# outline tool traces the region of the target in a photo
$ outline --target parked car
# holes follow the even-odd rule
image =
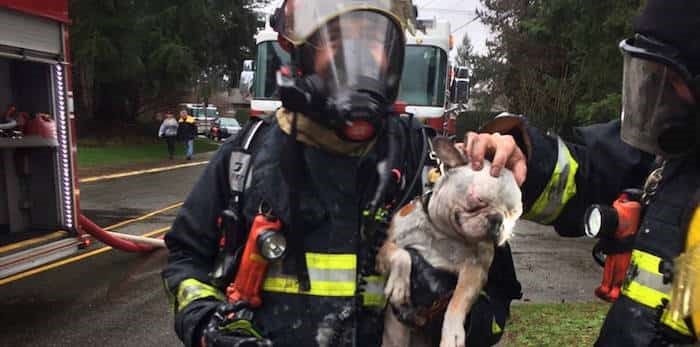
[[[208,136],[210,139],[221,140],[237,134],[242,128],[237,119],[233,118],[227,118],[221,117],[214,120],[213,124],[210,129]]]

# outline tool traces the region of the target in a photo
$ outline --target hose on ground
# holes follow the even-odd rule
[[[128,252],[140,253],[149,252],[161,247],[151,244],[147,245],[120,238],[105,230],[100,227],[85,216],[81,214],[79,216],[79,223],[86,232],[96,238],[100,241],[116,249]]]

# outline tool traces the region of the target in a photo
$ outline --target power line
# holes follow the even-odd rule
[[[430,4],[436,1],[434,0],[429,0],[428,2],[418,6],[420,7],[418,8],[422,7],[426,7]]]
[[[442,8],[431,8],[423,7],[418,9],[425,11],[443,12],[452,13],[465,13],[472,14],[477,13],[473,10],[461,10]]]
[[[478,19],[480,18],[477,16],[474,17],[474,18],[467,22],[452,30],[451,33],[454,33],[472,23]]]

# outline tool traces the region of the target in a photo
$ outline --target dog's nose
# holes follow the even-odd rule
[[[497,243],[499,242],[502,228],[503,220],[503,216],[500,214],[491,214],[487,216],[488,226],[488,233],[494,242]]]

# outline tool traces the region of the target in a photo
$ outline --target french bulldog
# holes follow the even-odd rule
[[[499,177],[490,176],[490,162],[485,161],[482,170],[474,171],[449,139],[437,136],[433,141],[433,147],[446,172],[436,181],[429,200],[419,197],[400,209],[392,218],[387,237],[377,255],[377,271],[387,277],[385,292],[389,304],[385,311],[385,323],[382,347],[422,346],[428,344],[420,329],[414,329],[398,320],[397,308],[411,306],[411,258],[407,248],[417,251],[431,266],[457,275],[457,284],[447,304],[442,327],[440,347],[464,347],[466,338],[464,323],[467,315],[487,280],[488,273],[494,254],[495,248],[503,244],[510,238],[514,225],[522,213],[521,192],[511,171],[503,169]]]

